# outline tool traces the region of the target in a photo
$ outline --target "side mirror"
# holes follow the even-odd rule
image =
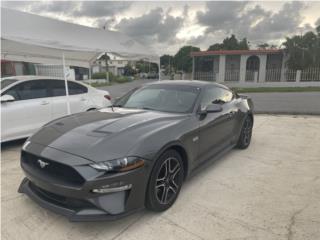
[[[1,96],[1,103],[7,102],[11,102],[15,101],[15,98],[11,95],[7,95],[9,94]]]
[[[211,104],[206,107],[206,112],[208,113],[221,112],[222,110],[222,106],[219,104]]]
[[[208,113],[221,112],[222,110],[222,106],[219,104],[212,104],[208,105],[205,109],[200,111],[200,114],[203,115],[207,114]]]

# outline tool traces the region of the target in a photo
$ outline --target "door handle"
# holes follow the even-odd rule
[[[48,105],[50,103],[47,101],[43,101],[39,104],[44,105]]]
[[[80,100],[82,101],[86,101],[87,99],[83,97],[81,97]]]

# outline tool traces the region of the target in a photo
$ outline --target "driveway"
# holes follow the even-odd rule
[[[17,193],[17,189],[23,176],[19,163],[19,152],[22,141],[3,145],[1,173],[2,179],[2,222],[2,239],[11,240],[34,240],[41,239],[49,240],[72,239],[91,240],[108,239],[113,240],[192,239],[209,240],[232,239],[291,240],[295,239],[308,240],[319,240],[320,236],[320,117],[310,116],[278,116],[258,115],[255,119],[254,133],[251,146],[246,150],[234,150],[229,153],[219,160],[206,166],[192,178],[186,182],[176,203],[167,211],[163,213],[153,213],[145,210],[115,222],[73,223],[69,222],[63,217],[41,208],[25,196]]]
[[[320,115],[320,92],[283,92],[281,93],[243,93],[253,98],[256,113],[264,113],[287,114],[305,114]],[[149,82],[153,82],[155,80],[136,80],[129,83],[115,85],[101,88],[108,90],[113,98],[119,97],[121,96],[130,90],[141,85]]]

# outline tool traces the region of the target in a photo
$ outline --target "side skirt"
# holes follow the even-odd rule
[[[225,148],[218,153],[213,156],[202,162],[197,166],[193,169],[188,177],[188,179],[192,178],[193,176],[197,174],[202,170],[208,167],[226,154],[233,149],[236,145],[237,144],[233,144],[231,145],[230,145]]]

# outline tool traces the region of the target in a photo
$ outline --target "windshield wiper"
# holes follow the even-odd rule
[[[113,113],[114,111],[114,109],[112,108],[117,107],[122,107],[122,105],[118,104],[112,104],[109,106],[108,107],[112,109]]]
[[[148,107],[143,107],[140,109],[147,110],[155,110],[155,109]]]

